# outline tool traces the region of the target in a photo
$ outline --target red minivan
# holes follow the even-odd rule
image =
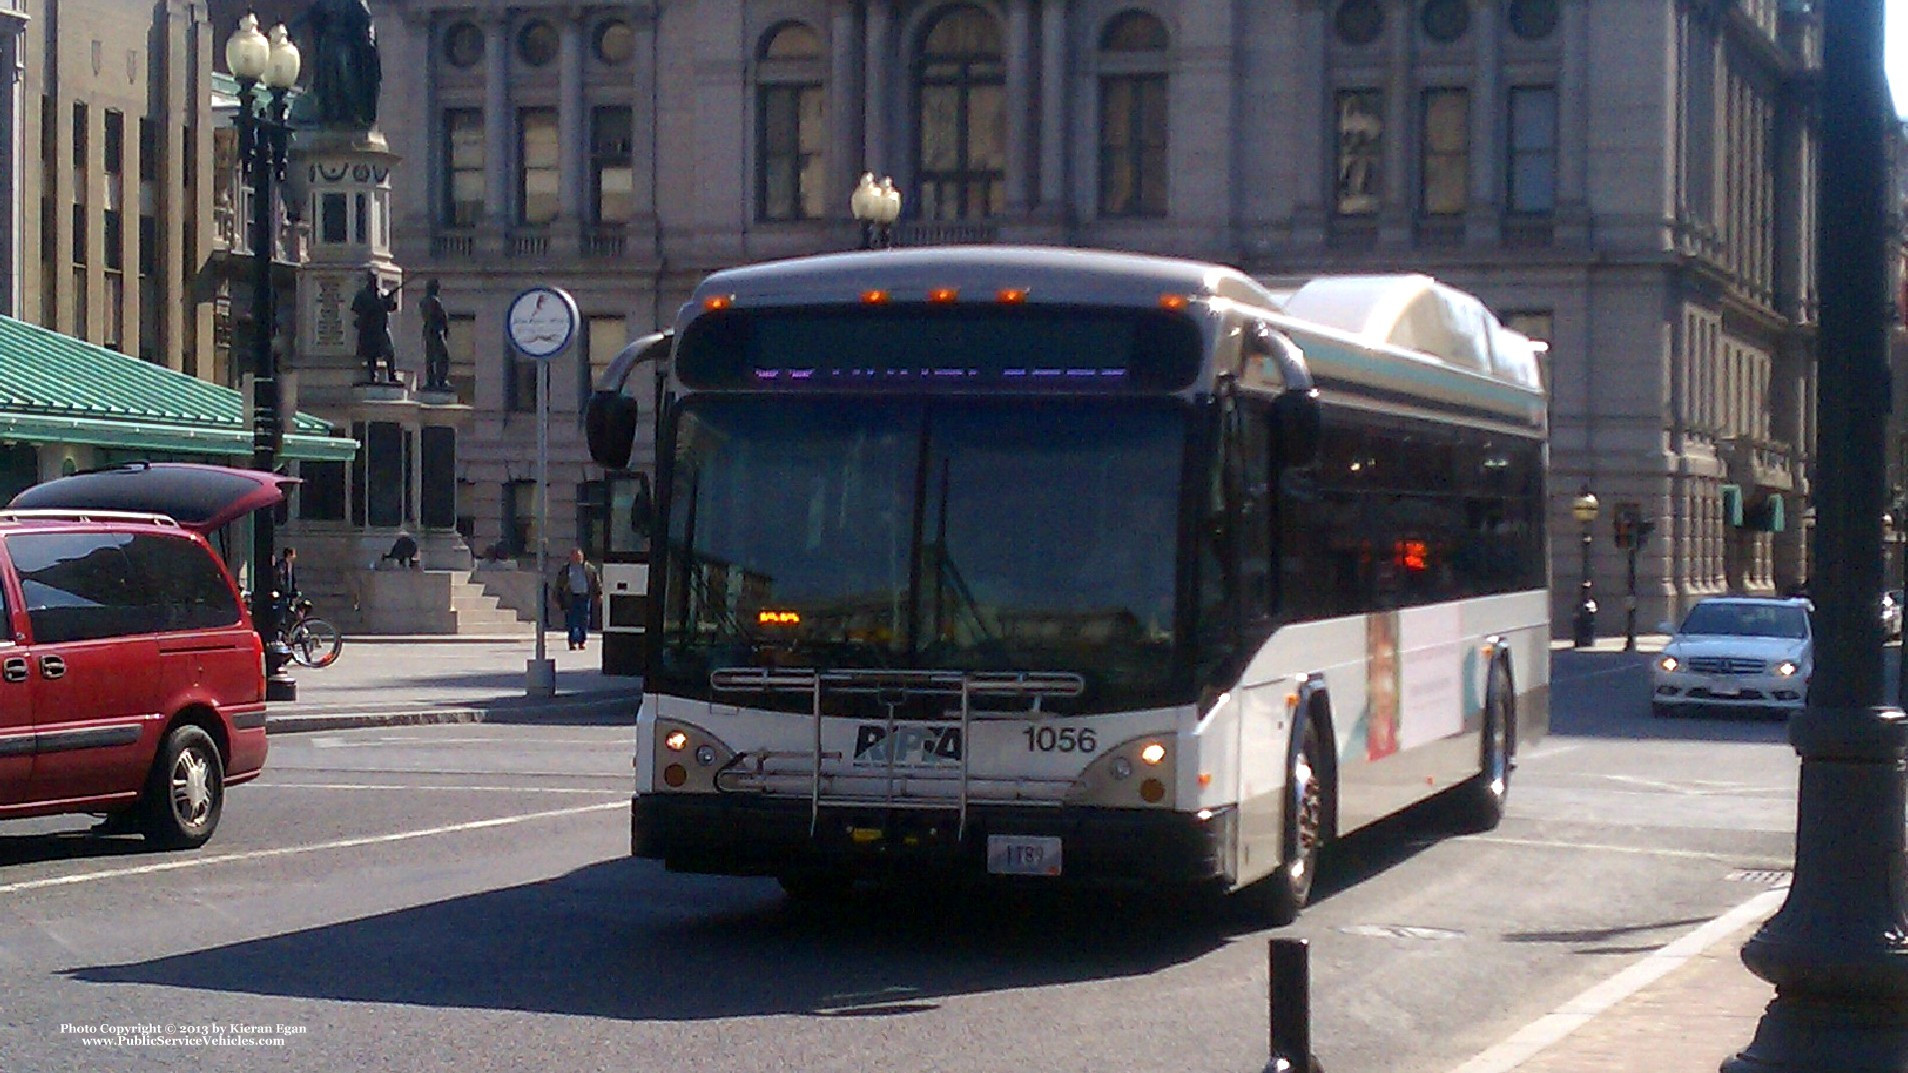
[[[204,536],[251,511],[277,505],[292,479],[269,473],[187,464],[144,463],[72,475],[29,488],[0,513],[0,819],[67,813],[107,814],[106,832],[138,832],[159,848],[195,848],[210,838],[220,818],[225,788],[258,776],[267,753],[263,650],[236,583]]]

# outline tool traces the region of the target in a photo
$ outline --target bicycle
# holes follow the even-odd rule
[[[306,598],[295,601],[288,622],[281,634],[294,662],[306,667],[319,668],[329,667],[340,656],[343,640],[341,633],[330,622],[311,616],[312,602]]]

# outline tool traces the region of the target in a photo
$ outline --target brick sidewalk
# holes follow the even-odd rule
[[[1739,952],[1758,927],[1782,905],[1786,888],[1764,893],[1603,981],[1456,1069],[1452,1073],[1584,1073],[1649,1069],[1653,1073],[1717,1073],[1722,1063],[1749,1045],[1774,988],[1744,968]]]

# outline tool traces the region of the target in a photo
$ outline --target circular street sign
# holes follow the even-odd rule
[[[574,299],[563,289],[544,286],[537,286],[525,290],[515,297],[509,306],[506,318],[507,331],[512,342],[525,356],[537,361],[546,361],[566,349],[575,337],[579,321],[579,313]]]

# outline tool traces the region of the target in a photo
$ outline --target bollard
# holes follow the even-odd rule
[[[1309,943],[1304,939],[1274,938],[1269,941],[1269,1028],[1271,1057],[1263,1073],[1323,1073],[1310,1047],[1309,978]]]

